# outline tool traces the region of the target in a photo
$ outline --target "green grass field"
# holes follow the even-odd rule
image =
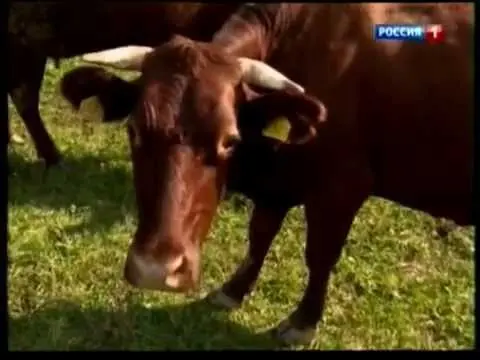
[[[68,60],[57,70],[50,63],[43,86],[41,110],[49,130],[65,157],[66,169],[55,169],[44,179],[29,139],[17,115],[13,111],[13,131],[27,139],[25,144],[12,146],[8,152],[12,170],[9,188],[9,268],[8,272],[9,346],[13,350],[61,349],[177,349],[276,348],[280,346],[263,333],[290,313],[302,295],[306,273],[303,258],[305,224],[302,209],[292,211],[273,245],[256,288],[240,310],[230,313],[221,312],[203,303],[200,296],[222,284],[232,273],[243,257],[246,247],[246,225],[250,208],[248,202],[237,196],[221,206],[204,253],[204,278],[201,295],[196,298],[131,289],[122,279],[124,258],[136,221],[131,169],[125,131],[119,126],[108,126],[82,121],[58,95],[57,80],[76,63]],[[371,199],[360,211],[350,232],[349,241],[330,284],[330,291],[323,323],[310,349],[369,349],[384,348],[451,349],[474,347],[474,302],[473,229],[456,228],[445,237],[437,236],[435,219],[379,199]]]

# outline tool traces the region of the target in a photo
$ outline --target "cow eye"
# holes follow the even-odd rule
[[[229,135],[225,137],[223,141],[223,146],[225,150],[230,150],[234,148],[241,140],[240,136],[238,135]]]

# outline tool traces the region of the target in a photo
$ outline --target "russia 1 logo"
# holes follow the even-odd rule
[[[427,43],[432,44],[437,44],[445,41],[445,35],[444,30],[442,25],[434,24],[430,24],[432,25],[426,25],[425,28],[425,39]]]

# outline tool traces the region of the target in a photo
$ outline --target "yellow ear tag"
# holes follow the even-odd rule
[[[103,120],[103,116],[104,116],[102,107],[98,100],[97,96],[91,96],[81,102],[78,112],[82,117],[94,117],[95,119],[99,119]]]
[[[284,142],[288,141],[288,137],[291,127],[289,120],[284,116],[280,116],[269,122],[262,132],[262,135],[268,137]]]

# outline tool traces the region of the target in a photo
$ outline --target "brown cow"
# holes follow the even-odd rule
[[[370,195],[376,195],[439,217],[449,218],[463,225],[472,223],[472,171],[473,145],[472,6],[444,4],[266,4],[244,8],[229,19],[208,44],[179,37],[155,49],[132,47],[85,55],[84,60],[140,71],[142,76],[132,84],[119,79],[100,68],[84,67],[73,71],[63,80],[63,93],[76,106],[85,98],[97,95],[107,121],[132,114],[128,126],[139,215],[139,223],[125,264],[125,278],[136,287],[184,292],[198,284],[200,249],[225,185],[252,197],[255,205],[250,225],[248,256],[231,280],[209,297],[214,301],[228,307],[238,306],[254,284],[267,251],[287,212],[294,205],[304,204],[307,223],[306,262],[309,272],[308,286],[296,311],[276,328],[276,334],[286,341],[309,340],[322,315],[329,276],[340,255],[356,212]],[[372,35],[375,23],[435,23],[444,25],[445,41],[437,45],[411,42],[376,42]],[[280,115],[287,116],[291,127],[286,141],[265,138],[260,134],[265,125]],[[307,92],[324,101],[328,110],[328,121],[324,122],[325,112],[318,100],[304,94],[296,83],[304,85]],[[249,83],[275,90],[261,95],[250,88]],[[249,59],[266,60],[290,80],[267,66]]]
[[[60,154],[44,125],[39,112],[39,93],[48,56],[57,62],[62,58],[76,56],[83,53],[131,43],[143,45],[156,45],[168,40],[173,33],[180,33],[201,40],[209,40],[213,34],[238,7],[240,3],[218,4],[186,3],[112,3],[83,5],[70,3],[24,3],[14,2],[10,6],[8,45],[9,63],[9,76],[8,91],[33,140],[38,156],[44,160],[47,166],[54,165],[60,161]],[[14,142],[22,141],[13,134],[11,138]]]

